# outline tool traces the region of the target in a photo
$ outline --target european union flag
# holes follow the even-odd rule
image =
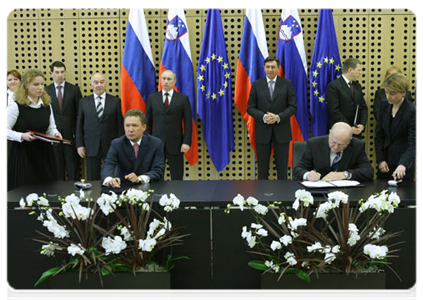
[[[327,84],[342,75],[342,65],[340,60],[334,23],[331,9],[321,9],[319,15],[315,44],[310,69],[310,112],[312,116],[312,129],[314,136],[327,135],[330,118],[326,103],[326,88]]]
[[[222,170],[230,161],[230,153],[234,148],[234,135],[233,130],[231,74],[229,61],[227,55],[220,13],[218,9],[208,9],[202,45],[197,71],[197,112],[203,123],[203,136],[208,148],[208,152],[215,167],[218,172]]]

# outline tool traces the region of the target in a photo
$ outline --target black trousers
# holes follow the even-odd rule
[[[277,179],[282,180],[287,180],[287,168],[289,152],[289,142],[280,144],[276,140],[272,135],[272,142],[267,144],[260,144],[256,143],[257,158],[258,166],[258,180],[267,180],[269,173],[269,168],[272,145],[273,143],[275,162],[277,173]]]
[[[101,146],[100,146],[96,156],[86,156],[87,170],[87,180],[92,181],[97,181],[101,179],[100,174],[102,165],[102,161],[106,158],[107,152],[102,151]]]
[[[57,180],[62,181],[67,180],[74,181],[79,180],[80,174],[79,157],[76,149],[74,145],[57,144],[53,144],[53,152],[56,168]]]
[[[171,177],[171,180],[183,180],[184,166],[184,159],[183,155],[185,155],[181,152],[180,154],[169,154],[165,152],[165,159],[167,159],[169,165]]]

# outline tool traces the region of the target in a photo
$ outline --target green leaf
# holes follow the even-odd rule
[[[248,265],[253,268],[255,269],[262,270],[264,271],[269,269],[270,268],[265,265],[264,261],[253,260],[253,261],[248,262]]]
[[[34,285],[34,287],[36,286],[51,276],[56,274],[62,268],[58,267],[54,267],[44,272],[38,280]]]
[[[285,273],[289,273],[294,274],[301,279],[307,282],[308,283],[310,283],[310,277],[307,272],[304,271],[300,269],[295,268],[292,268],[287,270],[286,269]]]

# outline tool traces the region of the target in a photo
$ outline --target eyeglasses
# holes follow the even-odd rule
[[[349,143],[338,143],[334,141],[329,137],[329,143],[330,147],[334,147],[336,146],[338,148],[346,148],[344,147],[348,146]]]

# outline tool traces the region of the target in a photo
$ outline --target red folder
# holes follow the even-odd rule
[[[30,130],[26,130],[29,132],[33,133],[36,138],[47,142],[58,143],[60,143],[72,145],[73,143],[72,141],[60,138],[55,137],[53,136],[38,132]]]

